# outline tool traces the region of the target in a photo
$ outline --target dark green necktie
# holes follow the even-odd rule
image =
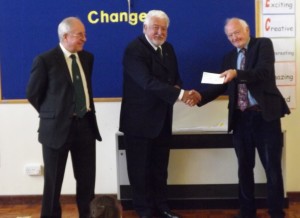
[[[76,60],[76,56],[73,54],[69,56],[72,58],[72,69],[73,83],[75,91],[75,113],[78,117],[82,117],[85,115],[86,111],[86,102],[85,95],[84,91],[83,84],[79,68]]]

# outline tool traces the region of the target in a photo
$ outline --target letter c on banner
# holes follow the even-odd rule
[[[88,14],[88,20],[91,24],[95,24],[99,22],[99,18],[93,19],[92,18],[93,15],[98,15],[98,12],[96,11],[90,11]]]

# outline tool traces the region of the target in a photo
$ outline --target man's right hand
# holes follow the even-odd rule
[[[186,104],[190,106],[194,106],[199,103],[200,103],[201,99],[202,98],[200,93],[195,90],[185,90],[183,96],[181,100],[182,101]]]

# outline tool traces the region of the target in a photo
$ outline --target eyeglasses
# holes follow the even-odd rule
[[[79,38],[86,38],[87,37],[86,33],[78,33],[74,34],[72,33],[68,33],[74,37]]]

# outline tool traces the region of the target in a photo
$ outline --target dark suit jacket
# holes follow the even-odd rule
[[[126,134],[150,138],[157,137],[160,133],[167,118],[169,132],[171,135],[172,119],[173,105],[176,101],[180,93],[180,89],[173,87],[176,85],[181,86],[181,80],[178,71],[177,59],[172,46],[166,41],[162,46],[164,60],[161,60],[159,56],[143,35],[141,35],[128,45],[125,51],[123,59],[123,95],[120,118],[120,131]]]
[[[68,136],[71,123],[74,111],[74,90],[71,77],[66,63],[65,58],[60,46],[57,47],[36,57],[33,62],[30,79],[27,88],[27,97],[29,101],[38,112],[40,117],[39,134],[39,141],[44,145],[54,148],[60,148],[65,143]],[[82,51],[78,53],[85,74],[91,105],[92,118],[91,122],[94,130],[96,139],[101,140],[101,137],[97,125],[91,85],[91,77],[94,59],[92,54],[86,51]]]
[[[262,110],[262,116],[267,122],[282,117],[286,114],[291,113],[285,101],[276,85],[274,65],[275,59],[272,41],[268,38],[251,38],[248,47],[246,54],[246,63],[245,70],[242,71],[238,70],[238,76],[228,84],[214,87],[201,93],[203,98],[201,104],[202,105],[214,99],[224,92],[228,89],[229,99],[229,113],[228,130],[231,131],[234,124],[234,116],[237,106],[237,83],[246,83],[249,90],[253,97],[255,98]],[[237,49],[234,49],[226,55],[225,55],[222,66],[221,73],[229,69],[237,69]]]

